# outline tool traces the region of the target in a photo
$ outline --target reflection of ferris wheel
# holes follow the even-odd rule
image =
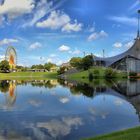
[[[16,50],[12,47],[11,46],[7,48],[5,56],[5,60],[7,60],[8,61],[10,65],[12,65],[16,66],[17,62],[17,55]]]

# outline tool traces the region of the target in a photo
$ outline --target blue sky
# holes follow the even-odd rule
[[[37,64],[42,63],[51,62],[55,63],[59,65],[64,62],[67,62],[71,57],[78,56],[83,56],[83,51],[87,54],[92,53],[99,56],[102,56],[102,51],[104,48],[106,57],[115,55],[125,51],[132,45],[135,37],[136,37],[137,25],[137,11],[140,7],[140,0],[73,0],[8,0],[0,0],[0,59],[3,59],[5,52],[6,48],[10,45],[15,47],[17,51],[18,57],[18,65],[25,65],[29,66],[33,64]]]

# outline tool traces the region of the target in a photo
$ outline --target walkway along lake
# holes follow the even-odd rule
[[[82,84],[74,82],[70,82],[59,80],[43,80],[39,81],[35,80],[29,81],[9,81],[5,80],[0,82],[0,139],[17,140],[78,140],[82,138],[92,137],[98,135],[103,134],[136,126],[140,124],[139,120],[140,116],[139,114],[140,110],[140,81],[121,81],[117,82],[113,81],[104,81],[96,80],[89,84]]]

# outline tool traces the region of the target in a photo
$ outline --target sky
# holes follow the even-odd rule
[[[137,33],[137,11],[140,7],[140,0],[0,0],[0,60],[4,59],[5,52],[8,46],[14,46],[17,52],[17,61],[18,65],[29,66],[36,64],[43,64],[49,62],[56,63],[58,66],[70,60],[71,57],[82,57],[86,54],[90,54],[92,53],[97,56],[103,56],[103,49],[105,53],[105,57],[113,56],[123,52],[130,48],[133,43]]]

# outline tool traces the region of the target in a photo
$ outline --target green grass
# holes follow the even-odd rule
[[[117,132],[116,132],[109,134],[101,136],[98,136],[94,138],[88,138],[84,140],[140,140],[140,127],[135,127],[137,128],[132,128],[130,129]]]
[[[11,73],[0,73],[0,79],[28,79],[28,78],[33,79],[37,79],[44,78],[42,79],[47,78],[57,78],[57,73],[55,72],[13,72]]]
[[[88,70],[84,71],[82,71],[77,73],[71,74],[67,76],[69,78],[67,79],[74,80],[83,81],[87,81],[89,76],[89,73],[92,73],[93,75],[98,77],[98,79],[105,79],[105,74],[106,68],[104,67],[94,67]],[[124,72],[119,72],[118,70],[116,77],[116,78],[120,78],[119,79],[127,76],[126,75],[126,74],[122,73]],[[94,72],[96,70],[100,71],[99,72],[99,75],[95,75]]]

